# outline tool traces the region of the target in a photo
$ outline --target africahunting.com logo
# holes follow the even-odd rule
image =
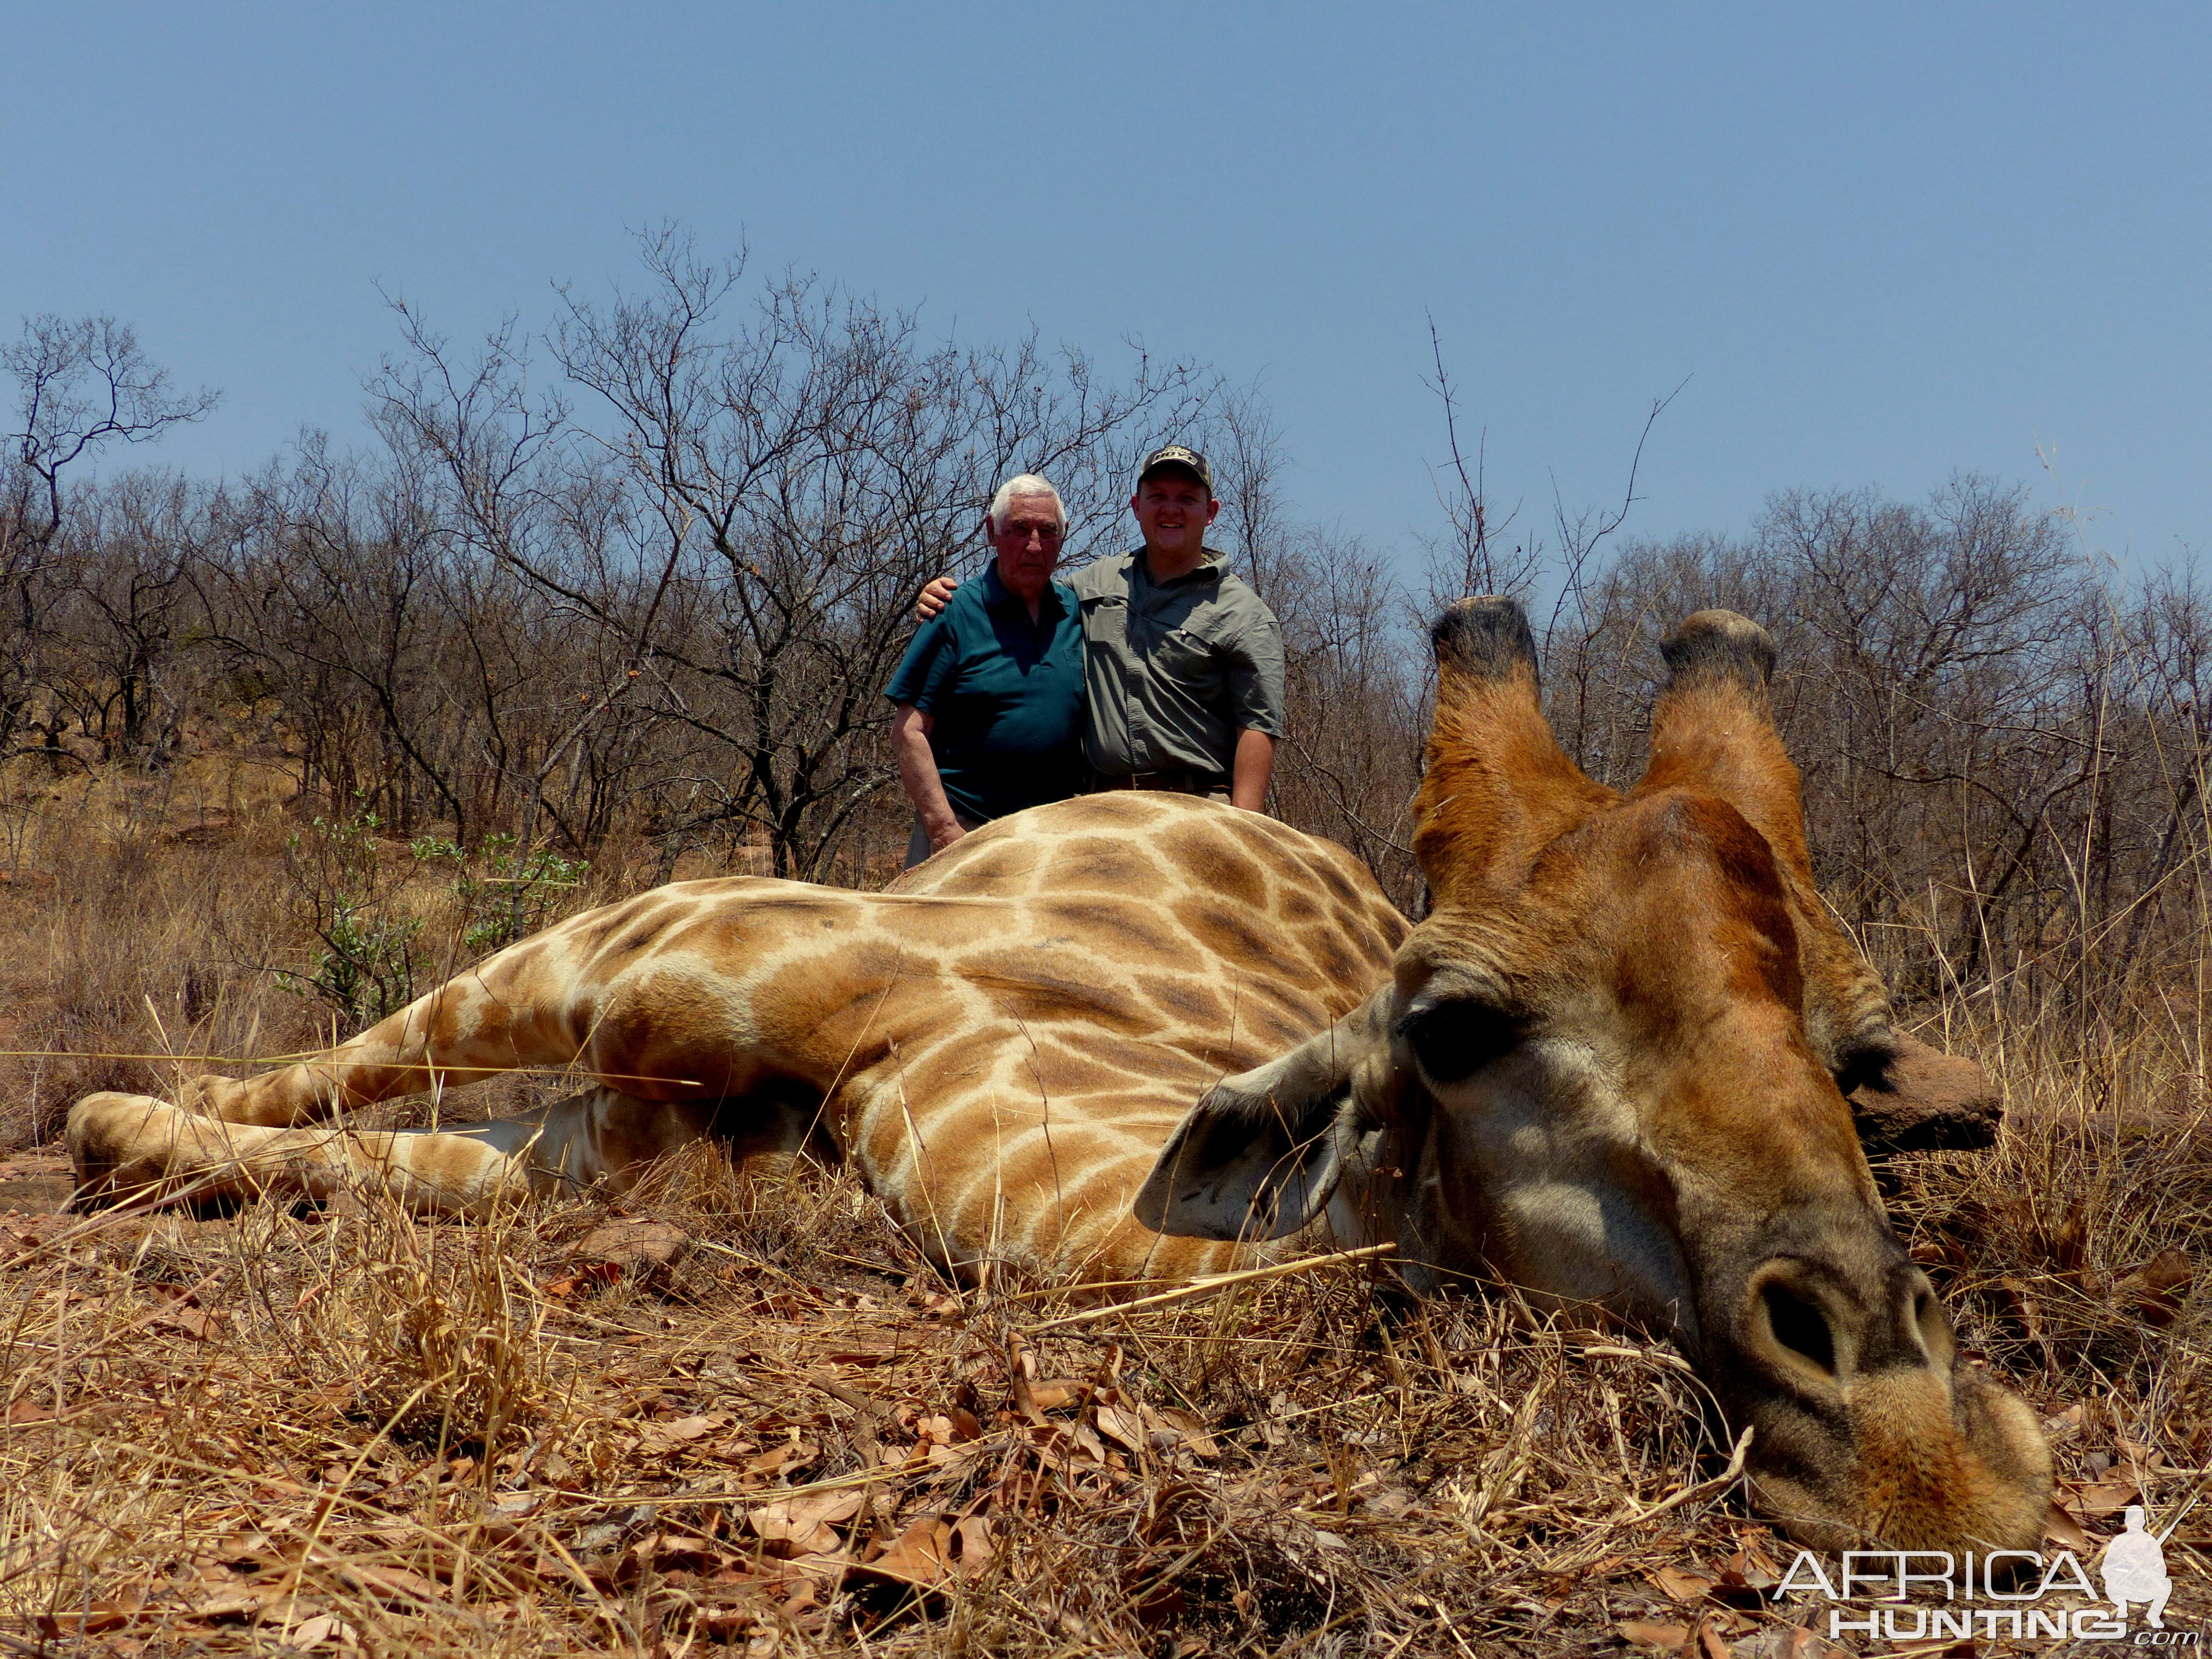
[[[1832,1641],[1854,1634],[1893,1642],[1969,1639],[2129,1641],[2131,1607],[2141,1608],[2141,1627],[2133,1629],[2131,1646],[2184,1648],[2202,1646],[2202,1632],[2166,1629],[2163,1615],[2172,1589],[2163,1548],[2195,1499],[2162,1532],[2151,1534],[2142,1505],[2125,1510],[2124,1531],[2108,1543],[2097,1561],[2102,1594],[2073,1552],[1993,1551],[1984,1554],[1885,1551],[1845,1552],[1832,1574],[1812,1552],[1801,1550],[1772,1593],[1778,1599],[1814,1595],[1830,1602],[1826,1632]],[[2057,1598],[2083,1597],[2093,1605],[2060,1605]]]

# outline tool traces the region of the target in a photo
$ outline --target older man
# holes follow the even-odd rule
[[[940,611],[918,631],[885,693],[896,706],[892,731],[902,783],[918,817],[906,858],[909,868],[988,820],[1079,793],[1082,781],[1083,645],[1076,595],[1052,580],[1066,527],[1066,511],[1054,487],[1037,475],[1022,475],[1002,484],[991,503],[984,527],[996,556],[981,576],[953,590]]]
[[[1204,545],[1204,536],[1220,510],[1205,456],[1180,444],[1153,451],[1141,465],[1130,507],[1144,538],[1140,550],[1091,562],[1074,576],[1085,646],[1085,750],[1095,788],[1157,788],[1205,795],[1251,811],[1263,811],[1278,739],[1284,731],[1284,661],[1278,620],[1249,586],[1226,569],[1225,556]],[[951,578],[939,578],[926,589],[919,610],[931,617],[954,591]]]

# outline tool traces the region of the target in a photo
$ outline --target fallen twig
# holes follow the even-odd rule
[[[1208,1276],[1181,1287],[1152,1296],[1067,1315],[1028,1328],[1030,1334],[1097,1321],[1135,1310],[1171,1304],[1201,1297],[1241,1284],[1257,1282],[1319,1269],[1329,1266],[1374,1259],[1395,1251],[1395,1243],[1386,1243],[1358,1249],[1274,1264],[1262,1267]]]

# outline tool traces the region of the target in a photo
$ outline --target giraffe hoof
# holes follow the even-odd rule
[[[96,1207],[116,1201],[128,1192],[149,1184],[148,1172],[134,1168],[141,1161],[135,1154],[152,1119],[169,1108],[152,1097],[104,1091],[83,1097],[70,1109],[64,1136],[70,1155],[76,1185],[70,1207],[81,1209]]]

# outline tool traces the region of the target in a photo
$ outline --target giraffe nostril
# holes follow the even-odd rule
[[[1911,1316],[1922,1348],[1931,1363],[1940,1367],[1949,1365],[1954,1357],[1956,1346],[1949,1319],[1930,1288],[1923,1285],[1917,1289],[1912,1297]]]
[[[1778,1343],[1832,1376],[1835,1370],[1834,1341],[1826,1318],[1816,1305],[1778,1283],[1770,1281],[1760,1291],[1769,1325]]]

